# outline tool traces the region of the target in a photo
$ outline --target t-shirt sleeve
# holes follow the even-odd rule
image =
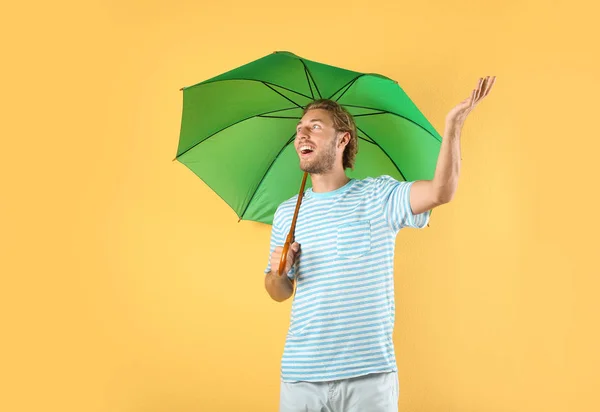
[[[426,211],[417,215],[413,214],[410,204],[410,190],[414,182],[399,181],[388,175],[384,175],[375,179],[376,185],[376,194],[383,209],[383,215],[389,227],[396,232],[405,227],[409,227],[421,229],[425,227],[429,221],[431,210]]]
[[[271,229],[270,248],[269,253],[267,259],[267,264],[264,270],[264,274],[268,274],[271,270],[271,265],[270,261],[271,255],[277,246],[283,247],[285,241],[287,237],[287,233],[280,228],[281,224],[280,220],[279,208],[275,214],[273,221],[272,230]],[[291,269],[288,273],[288,278],[293,279],[295,272],[296,268],[294,264]]]

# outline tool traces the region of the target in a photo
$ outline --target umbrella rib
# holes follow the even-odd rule
[[[268,84],[264,82],[261,82],[270,89],[272,90],[286,99],[300,108],[302,108],[302,106],[301,106],[297,103],[292,100],[275,89]]]
[[[256,117],[261,117],[267,114],[281,111],[286,110],[297,109],[295,108],[288,109],[279,109],[266,112],[250,116],[245,118],[226,126],[210,135],[201,141],[196,143],[192,146],[176,156],[177,158],[183,155],[200,144],[204,142],[225,130],[237,124]]]
[[[360,128],[357,125],[357,129],[361,131],[364,135],[371,139],[376,146],[389,158],[392,163],[396,168],[404,180],[405,181],[406,181],[406,177],[404,175],[401,171],[399,167],[396,163],[382,147],[372,138]]]
[[[322,96],[319,89],[317,84],[312,74],[305,63],[303,59],[299,58],[299,59],[302,63],[303,64],[306,71],[312,80],[315,86],[317,92],[319,96],[319,98],[322,98]]]
[[[311,99],[311,97],[304,94],[296,91],[274,83],[266,81],[254,79],[240,78],[235,78],[233,79],[219,79],[211,81],[207,81],[190,86],[181,88],[182,90],[186,90],[197,87],[207,84],[226,81],[235,81],[239,80],[243,81],[260,82],[260,83],[272,85],[299,95],[308,99]]]
[[[314,92],[313,92],[311,83],[309,78],[307,69],[306,65],[304,65],[304,69],[307,81],[307,83],[308,83],[312,98],[314,101]]]
[[[382,112],[370,113],[359,114],[351,115],[356,118],[356,117],[360,117],[376,115],[384,114],[388,114],[389,112],[384,111],[380,111]]]
[[[265,118],[269,118],[286,119],[300,119],[300,117],[284,116],[276,116],[260,115],[256,116],[258,117]]]
[[[347,89],[336,99],[335,98],[336,103],[350,88],[359,78],[365,75],[366,74],[359,74],[359,75],[352,79],[336,91],[330,96],[330,98],[334,96],[336,94],[341,90],[345,88]]]
[[[291,138],[286,141],[286,142],[275,157],[265,172],[255,189],[254,192],[248,202],[243,211],[239,217],[240,221],[242,219],[252,201],[259,189],[266,176],[271,169],[274,164],[279,156],[293,139],[296,134],[296,132],[295,131]]]
[[[371,110],[380,110],[379,112],[375,113],[366,114],[358,115],[356,116],[364,116],[384,114],[390,114],[404,119],[414,124],[424,130],[429,134],[436,140],[440,142],[442,141],[439,139],[428,130],[421,125],[410,119],[404,116],[388,111],[381,111],[381,109],[377,109],[368,107],[352,105],[348,105],[342,104],[344,106],[348,107],[361,108]]]
[[[375,142],[371,140],[367,140],[367,139],[361,136],[357,136],[358,138],[359,139],[364,141],[368,143],[375,144]]]

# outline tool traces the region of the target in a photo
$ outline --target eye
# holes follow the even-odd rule
[[[317,124],[314,124],[313,126],[313,130],[315,128],[321,128],[321,126]]]

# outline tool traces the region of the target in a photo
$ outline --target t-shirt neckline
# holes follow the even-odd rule
[[[332,191],[326,192],[314,192],[311,187],[305,191],[305,196],[308,198],[322,199],[326,199],[334,197],[340,195],[344,193],[354,184],[355,180],[354,178],[350,178],[349,182],[348,182],[343,186],[339,188]]]

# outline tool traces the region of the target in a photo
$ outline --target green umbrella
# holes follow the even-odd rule
[[[293,144],[297,122],[301,119],[303,107],[315,99],[328,98],[335,100],[348,110],[355,118],[359,141],[354,170],[347,170],[348,176],[355,178],[374,177],[386,174],[403,181],[433,178],[442,138],[396,82],[382,75],[360,73],[308,60],[287,52],[276,52],[195,85],[183,88],[183,105],[180,136],[176,158],[200,178],[232,208],[240,219],[272,224],[274,213],[279,204],[298,193],[298,184],[303,176]],[[311,187],[310,178],[305,185]]]
[[[176,158],[200,178],[230,206],[240,219],[272,224],[274,214],[279,204],[310,187],[311,183],[299,166],[299,160],[293,144],[297,124],[301,117],[303,108],[314,99],[327,98],[337,101],[353,115],[356,122],[359,141],[354,170],[347,170],[348,177],[360,179],[369,176],[389,175],[401,181],[408,181],[433,178],[442,138],[396,82],[382,75],[356,72],[308,60],[287,52],[276,52],[193,86],[183,88],[183,107],[180,136]],[[288,241],[294,240],[295,214]],[[302,178],[302,188],[299,193],[296,186]],[[298,196],[297,211],[303,196]]]

